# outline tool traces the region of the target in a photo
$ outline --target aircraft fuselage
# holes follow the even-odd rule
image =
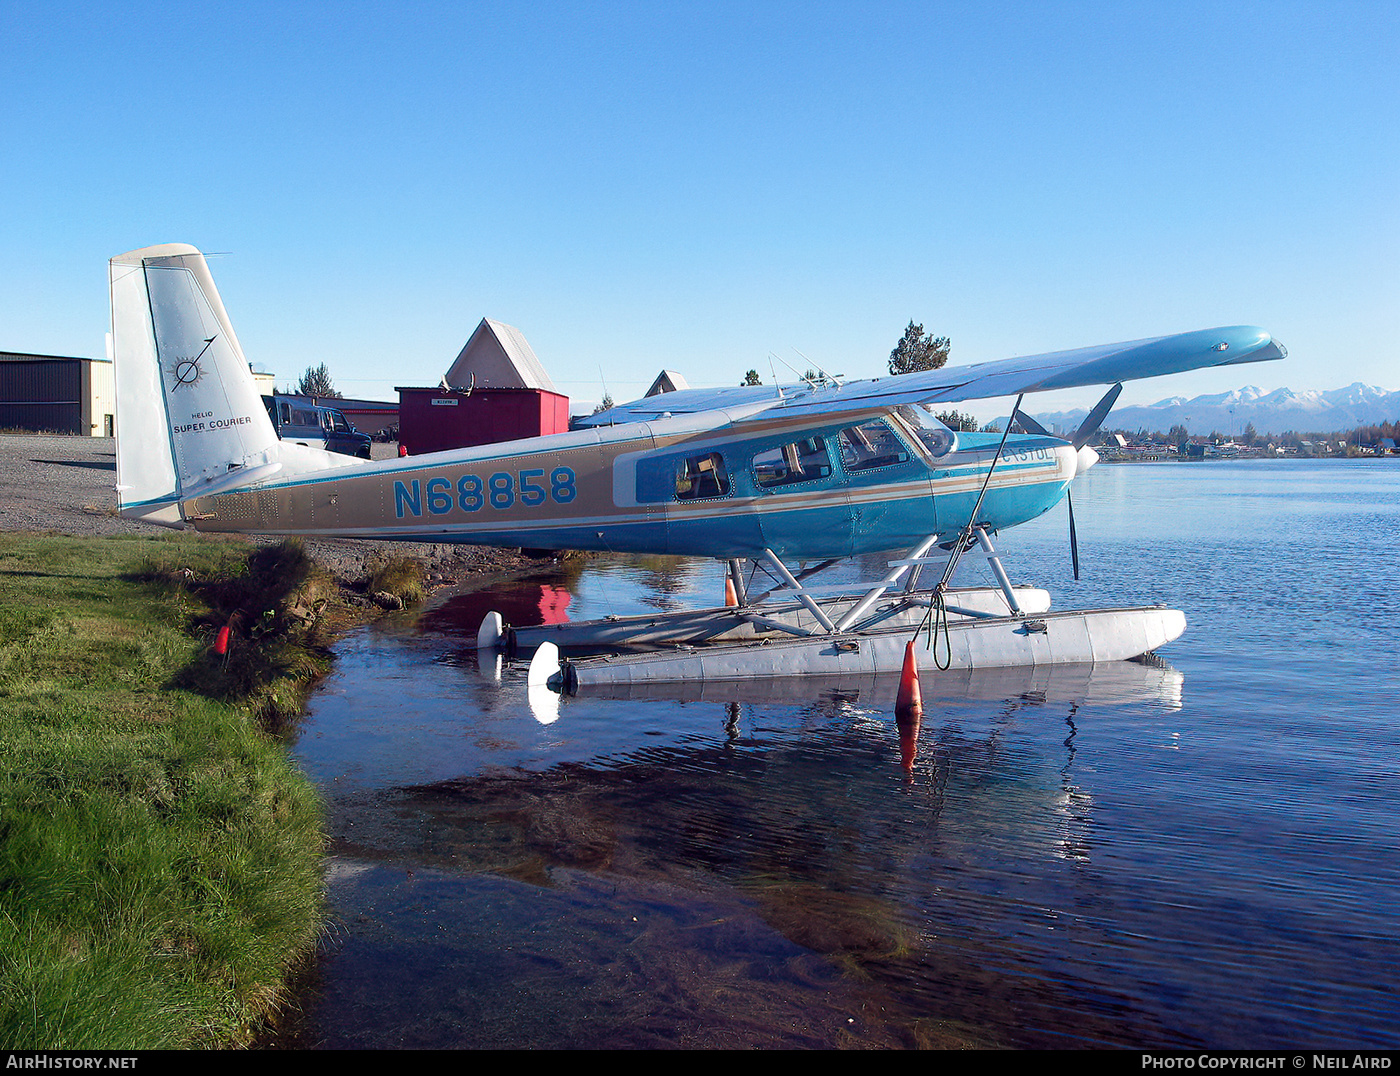
[[[831,418],[767,416],[737,424],[716,416],[699,426],[692,415],[589,429],[546,437],[277,477],[254,488],[199,498],[186,504],[185,517],[199,530],[332,536],[719,557],[757,556],[765,549],[790,559],[840,557],[909,546],[932,533],[951,538],[967,524],[1002,435],[958,433],[955,443],[930,444],[893,409]],[[1081,464],[1069,443],[1040,435],[1011,435],[1005,441],[978,518],[994,531],[1037,517],[1057,503]]]

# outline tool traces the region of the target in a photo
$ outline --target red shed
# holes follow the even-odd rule
[[[470,391],[399,387],[400,442],[412,455],[567,431],[569,422],[569,399],[551,391],[523,388],[476,388]]]
[[[567,431],[569,422],[569,398],[555,392],[551,381],[520,330],[500,322],[483,319],[437,388],[399,388],[400,442],[412,455]]]

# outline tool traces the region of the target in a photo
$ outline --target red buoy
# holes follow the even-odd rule
[[[896,723],[899,734],[902,766],[906,773],[911,773],[917,754],[917,742],[922,716],[921,694],[915,658],[914,643],[912,639],[907,645],[895,709]]]
[[[399,457],[407,457],[409,453],[406,444],[400,443],[398,447],[398,453]]]
[[[896,703],[896,714],[903,710],[917,709],[921,712],[922,708],[921,695],[915,656],[915,643],[911,640],[907,644]]]

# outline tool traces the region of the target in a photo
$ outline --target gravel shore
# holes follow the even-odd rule
[[[110,535],[159,533],[161,529],[121,518],[116,512],[116,459],[114,439],[38,434],[0,434],[0,529],[90,537]],[[511,571],[547,563],[520,555],[518,551],[472,546],[311,537],[304,542],[311,555],[343,581],[353,584],[367,576],[366,560],[387,557],[406,557],[422,561],[433,584],[463,581],[473,575]],[[375,459],[395,456],[397,446],[375,444]]]

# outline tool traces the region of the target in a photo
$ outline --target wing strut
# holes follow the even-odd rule
[[[936,595],[940,597],[946,593],[949,583],[962,553],[972,543],[979,513],[992,476],[1002,454],[1012,423],[1009,419],[988,470],[968,521],[958,539],[953,543],[950,556],[941,579],[934,589]],[[1019,411],[1025,394],[1019,394],[1011,413],[1014,418]]]
[[[936,667],[945,670],[951,666],[952,657],[948,637],[946,595],[949,583],[963,552],[970,547],[975,535],[982,544],[999,582],[1002,586],[1010,604],[1013,616],[1021,617],[1025,616],[1016,601],[1010,584],[983,527],[978,524],[978,515],[992,476],[1003,452],[1011,427],[1019,412],[1024,396],[1022,392],[1017,397],[967,523],[953,544],[942,577],[933,590],[930,608],[911,637],[911,642],[927,624],[930,633],[929,648],[933,653]],[[934,636],[941,632],[944,638],[946,649],[946,661],[940,661],[934,643]]]

